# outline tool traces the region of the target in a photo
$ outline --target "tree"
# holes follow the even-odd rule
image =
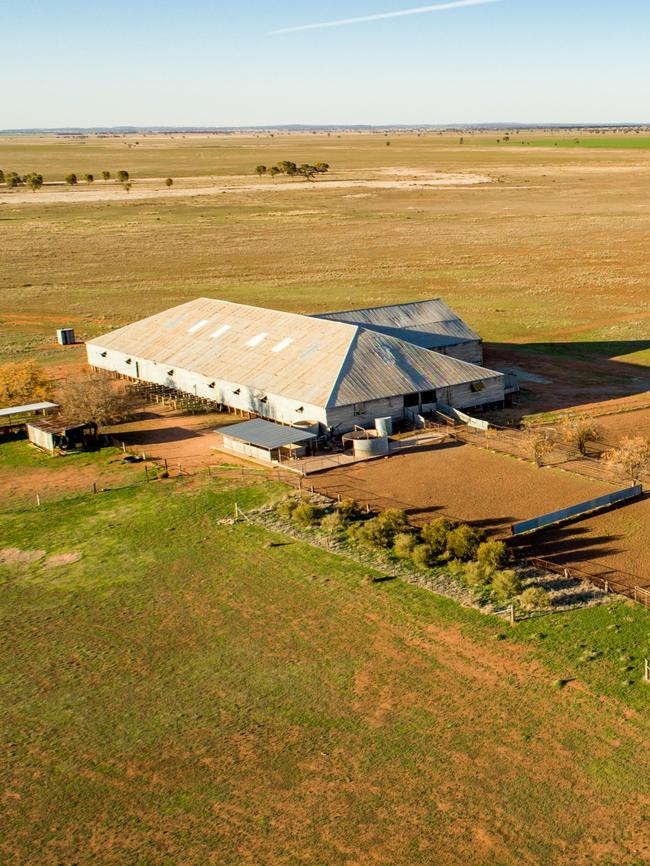
[[[6,174],[5,178],[5,182],[8,188],[15,188],[19,186],[23,182],[19,175],[16,172],[12,171]]]
[[[603,456],[607,463],[616,470],[621,472],[635,484],[639,482],[644,474],[650,471],[650,440],[641,436],[636,437],[624,437],[618,447],[607,452]]]
[[[591,441],[597,440],[601,433],[600,427],[591,419],[585,416],[566,416],[562,421],[560,427],[560,434],[563,442],[567,445],[577,450],[580,455],[586,455],[587,451],[587,444]]]
[[[298,174],[307,178],[308,179],[312,179],[317,173],[316,167],[309,164],[302,164],[298,167],[297,172]]]
[[[259,164],[261,165],[257,165],[255,170],[258,176],[261,176],[267,173],[267,168],[265,165]]]
[[[122,185],[124,189],[127,193],[131,191],[132,186],[132,182],[128,181],[122,184]]]
[[[553,450],[556,444],[556,433],[552,428],[542,427],[532,427],[527,431],[528,441],[528,448],[538,468],[542,467],[546,458]]]
[[[35,361],[24,361],[6,364],[0,367],[0,406],[4,408],[34,402],[38,402],[51,399],[52,385]]]
[[[272,178],[276,177],[277,175],[281,173],[281,169],[277,166],[272,166],[268,171]]]
[[[100,427],[126,420],[133,414],[135,405],[133,393],[123,381],[110,380],[104,374],[97,372],[89,372],[75,377],[67,378],[57,394],[57,399],[66,417],[81,422],[92,421]]]
[[[65,180],[68,185],[72,186],[77,184],[78,183],[78,179],[76,174],[75,173],[71,173],[66,176]]]
[[[125,183],[129,180],[129,172],[125,170],[121,170],[117,172],[117,178],[119,182],[124,184]]]
[[[90,173],[86,173],[84,176],[84,179],[86,183],[90,184],[94,182],[94,175]]]
[[[172,186],[174,182],[172,178],[171,177],[167,177],[165,181],[165,183],[167,187],[171,187]]]
[[[320,162],[316,163],[314,167],[319,174],[324,174],[328,172],[330,167],[329,163]]]
[[[4,171],[0,169],[0,183],[4,183],[5,181],[5,176]]]
[[[42,187],[44,182],[43,175],[35,172],[32,172],[26,176],[26,182],[30,189],[34,192]]]
[[[110,171],[105,170],[103,171],[102,172],[102,177],[104,181],[105,182],[109,180],[111,176],[111,175]]]

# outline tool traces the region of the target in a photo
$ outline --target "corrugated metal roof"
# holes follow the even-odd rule
[[[89,341],[89,346],[122,352],[137,358],[184,369],[211,378],[239,384],[262,392],[328,408],[488,378],[500,375],[476,366],[435,353],[386,335],[341,322],[237,304],[225,301],[199,298]]]
[[[480,341],[480,336],[472,329],[446,304],[439,298],[416,302],[354,310],[342,311],[318,314],[317,318],[349,323],[396,337],[426,348],[440,348],[461,343]]]
[[[26,413],[34,411],[41,411],[49,409],[57,409],[59,405],[51,402],[41,402],[39,403],[35,403],[11,407],[0,409],[0,417],[4,417]]]
[[[225,428],[221,428],[216,431],[227,437],[269,450],[317,438],[314,434],[291,427],[288,427],[261,419],[253,419],[241,423],[232,425]]]

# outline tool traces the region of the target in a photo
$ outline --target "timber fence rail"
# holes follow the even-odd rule
[[[589,453],[585,455],[579,453],[575,447],[559,442],[554,444],[553,449],[545,459],[544,466],[559,468],[592,478],[606,483],[620,485],[622,476],[608,465],[602,455],[616,446],[603,442],[589,443]],[[482,431],[461,424],[454,427],[454,433],[460,441],[497,452],[505,453],[534,463],[526,432],[520,429],[500,427],[492,424],[488,430]],[[641,480],[650,481],[650,475],[646,474]]]
[[[650,583],[642,583],[644,579],[634,574],[619,570],[608,569],[595,563],[591,572],[586,566],[578,567],[533,556],[527,558],[528,564],[534,568],[561,575],[568,579],[590,583],[601,589],[606,593],[612,593],[624,596],[650,610]]]

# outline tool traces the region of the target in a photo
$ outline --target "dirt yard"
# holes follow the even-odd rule
[[[332,496],[353,497],[376,508],[398,507],[406,510],[416,524],[445,515],[482,527],[491,535],[509,535],[511,523],[596,497],[613,489],[612,485],[553,468],[537,469],[530,463],[469,445],[456,444],[364,463],[309,477],[317,491]],[[650,496],[641,500],[600,515],[532,536],[521,552],[584,569],[591,574],[605,574],[613,570],[630,573],[624,580],[631,585],[650,583],[649,539],[650,521]]]
[[[375,507],[403,507],[416,522],[424,522],[438,515],[445,515],[482,526],[492,534],[508,533],[511,523],[598,496],[612,489],[609,485],[555,469],[537,469],[527,462],[467,445],[455,444],[393,456],[389,458],[357,464],[350,468],[336,469],[310,478],[317,491],[331,495],[352,496]]]
[[[213,434],[216,428],[242,421],[240,417],[217,412],[213,413],[192,415],[179,413],[161,406],[147,408],[137,420],[112,427],[108,432],[117,440],[124,443],[129,451],[144,454],[148,458],[166,460],[173,466],[183,465],[188,468],[197,468],[224,462],[238,462],[235,458],[213,450],[216,445],[216,438]]]

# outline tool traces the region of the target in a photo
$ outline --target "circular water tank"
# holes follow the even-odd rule
[[[356,438],[352,440],[353,444],[353,450],[354,456],[362,457],[382,455],[388,454],[389,450],[389,442],[387,436],[382,436],[376,435],[365,438]]]
[[[375,428],[377,432],[380,436],[388,436],[392,435],[393,431],[393,420],[391,416],[386,417],[375,418]]]

